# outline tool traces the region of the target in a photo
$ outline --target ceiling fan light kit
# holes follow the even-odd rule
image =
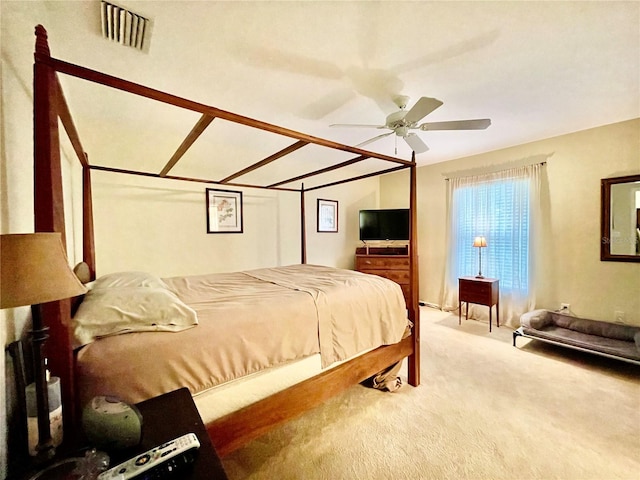
[[[397,137],[402,137],[415,153],[423,153],[429,150],[428,146],[424,143],[420,137],[410,130],[430,131],[439,130],[476,130],[485,129],[492,124],[490,119],[477,119],[435,122],[428,122],[418,125],[419,121],[444,104],[438,99],[427,97],[421,97],[410,110],[405,110],[410,98],[402,95],[394,98],[394,103],[398,106],[399,110],[388,115],[384,125],[340,124],[332,124],[331,127],[346,127],[388,129],[392,132],[376,136],[357,145],[359,147],[363,146],[395,133]]]

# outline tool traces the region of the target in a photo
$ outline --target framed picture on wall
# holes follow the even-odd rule
[[[207,217],[207,233],[242,233],[243,229],[242,192],[224,190],[212,189],[206,188],[206,195]]]
[[[317,199],[317,232],[338,232],[338,201],[322,199]]]

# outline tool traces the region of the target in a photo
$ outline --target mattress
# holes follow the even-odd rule
[[[81,348],[77,354],[78,388],[82,404],[96,395],[114,395],[132,404],[178,388],[188,387],[206,419],[221,413],[208,414],[207,399],[224,384],[238,386],[242,377],[255,384],[266,383],[279,390],[318,373],[323,369],[378,346],[400,341],[407,325],[406,309],[400,286],[384,278],[352,271],[312,265],[290,266],[240,272],[164,278],[164,282],[183,302],[196,311],[198,319],[197,327],[177,332],[143,332],[105,337]],[[284,374],[285,384],[265,379],[267,370],[277,368],[296,372]],[[243,392],[240,397],[251,397]]]

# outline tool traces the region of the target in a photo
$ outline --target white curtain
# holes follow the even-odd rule
[[[444,282],[442,305],[444,310],[454,310],[458,308],[458,278],[462,276],[475,276],[480,272],[479,258],[481,253],[481,268],[483,277],[500,279],[500,322],[514,327],[519,326],[519,316],[535,307],[535,288],[536,282],[535,259],[538,253],[539,243],[538,236],[540,221],[540,181],[542,164],[535,164],[483,175],[452,178],[448,179],[447,198],[447,257]],[[468,309],[470,317],[481,319],[489,317],[489,307],[471,304]],[[474,237],[483,235],[486,239],[487,247],[480,250],[472,246]]]

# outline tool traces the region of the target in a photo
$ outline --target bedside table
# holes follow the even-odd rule
[[[491,278],[461,277],[459,279],[459,324],[461,324],[462,303],[466,302],[466,308],[465,319],[468,319],[468,315],[469,303],[484,305],[489,307],[489,330],[491,333],[492,327],[492,306],[496,306],[497,327],[499,327],[499,280]]]
[[[119,451],[106,451],[110,458],[110,466],[112,467],[166,442],[188,433],[195,433],[198,438],[200,445],[195,461],[191,466],[170,478],[177,480],[228,480],[220,459],[217,454],[211,442],[206,429],[196,408],[188,388],[182,388],[136,404],[143,418],[141,442],[138,446]],[[65,466],[59,470],[55,476],[51,473],[47,475],[45,470],[39,470],[37,466],[25,465],[21,471],[6,478],[10,480],[25,480],[30,479],[37,475],[42,479],[63,478],[60,474],[69,475],[76,465],[69,462],[69,467]],[[58,452],[59,456],[50,466],[51,467],[69,460],[77,459],[82,457],[87,447],[85,446],[69,455]]]
[[[172,439],[191,432],[195,433],[200,443],[197,457],[191,468],[183,472],[179,476],[180,480],[228,480],[222,464],[211,442],[205,427],[193,401],[191,394],[187,388],[182,388],[136,404],[143,418],[141,444],[134,449],[126,451],[126,454],[114,454],[111,458],[111,466],[115,465]]]

